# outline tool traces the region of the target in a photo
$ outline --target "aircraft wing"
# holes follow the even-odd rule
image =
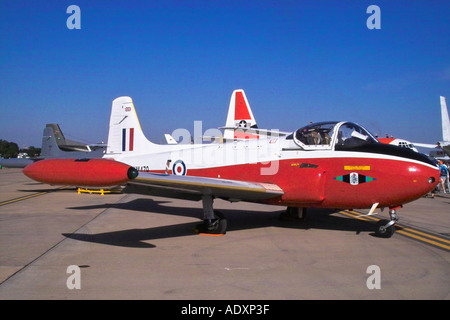
[[[231,201],[260,201],[281,196],[285,193],[279,186],[269,183],[250,182],[215,178],[162,174],[157,173],[139,172],[134,168],[126,164],[116,161],[105,159],[46,159],[29,164],[22,172],[33,180],[54,185],[73,185],[87,187],[95,187],[125,185],[124,192],[194,200],[199,200],[206,195]]]
[[[200,200],[203,195],[210,195],[216,198],[220,198],[232,201],[258,201],[278,197],[284,194],[283,190],[278,186],[274,184],[251,182],[191,176],[183,176],[140,172],[136,178],[128,182],[124,192],[152,195],[174,198],[178,198],[192,200]]]
[[[0,162],[0,169],[1,167],[10,168],[24,168],[28,165],[34,163],[39,158],[12,158],[8,159],[1,159]]]

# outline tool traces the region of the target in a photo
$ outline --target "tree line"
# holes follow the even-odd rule
[[[39,156],[41,152],[41,148],[37,148],[33,146],[31,146],[27,149],[19,149],[17,143],[4,140],[0,139],[0,157],[7,158],[15,158],[17,157],[19,153],[27,153],[29,157],[34,157]]]

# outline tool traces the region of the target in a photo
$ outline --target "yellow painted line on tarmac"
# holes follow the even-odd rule
[[[21,197],[14,199],[8,200],[1,202],[0,201],[0,206],[2,206],[13,203],[36,197],[44,195],[55,191],[62,190],[68,188],[68,186],[64,186],[56,189],[43,192],[40,192],[33,194]]]
[[[379,220],[370,216],[361,216],[361,214],[359,213],[354,212],[346,210],[345,211],[341,211],[338,213],[345,215],[349,217],[354,218],[365,221],[374,220],[372,221],[376,221]]]
[[[433,240],[416,235],[404,230],[397,230],[395,231],[408,237],[409,237],[413,238],[422,242],[424,242],[444,249],[450,251],[450,246]],[[445,239],[438,238],[440,242],[441,241],[445,241]],[[427,237],[430,237],[428,234]],[[436,238],[438,237],[433,237]]]
[[[377,218],[371,215],[371,216],[364,215],[361,213],[354,211],[347,211],[354,215],[359,216],[363,215],[364,216],[358,218],[362,218],[370,220],[375,221],[381,220]]]
[[[399,231],[403,231],[415,233],[419,235],[420,235],[443,242],[444,243],[450,244],[450,240],[440,237],[436,236],[426,233],[413,229],[405,227],[403,227],[403,229]]]
[[[408,227],[396,224],[396,232],[407,237],[417,240],[424,243],[429,244],[434,246],[445,250],[450,251],[450,240],[446,238],[431,234],[427,232],[418,230]],[[358,219],[364,221],[378,221],[381,220],[372,216],[359,216],[362,214],[355,211],[345,210],[337,212],[339,213],[352,218]]]

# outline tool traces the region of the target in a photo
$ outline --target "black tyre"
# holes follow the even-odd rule
[[[306,219],[306,208],[294,207],[287,207],[285,211],[280,214],[280,220],[301,221],[305,221]]]
[[[391,238],[395,231],[395,225],[391,225],[387,227],[386,226],[390,221],[391,220],[387,220],[383,219],[384,220],[379,220],[376,224],[376,226],[375,235],[382,238]]]
[[[214,214],[215,218],[210,222],[210,221],[205,220],[203,224],[199,225],[198,226],[198,232],[200,233],[217,234],[224,234],[226,233],[227,225],[227,220],[221,212],[214,210]]]

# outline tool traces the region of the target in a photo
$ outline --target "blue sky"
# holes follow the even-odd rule
[[[124,94],[132,97],[145,134],[152,140],[159,143],[165,134],[181,127],[193,132],[194,121],[203,120],[203,130],[224,126],[231,92],[235,89],[244,89],[259,126],[287,131],[296,129],[312,121],[349,120],[357,122],[379,135],[387,133],[416,142],[434,143],[442,138],[439,95],[450,97],[450,4],[449,0],[421,1],[363,1],[300,1],[250,1],[173,1],[169,0],[141,1],[40,1],[0,0],[0,139],[17,142],[21,146],[41,146],[42,132],[46,123],[59,123],[67,138],[93,143],[107,140],[111,101]],[[73,3],[81,8],[81,30],[69,30],[65,23],[70,16],[65,10]],[[381,29],[368,30],[366,8],[372,4],[379,5],[381,12]]]

